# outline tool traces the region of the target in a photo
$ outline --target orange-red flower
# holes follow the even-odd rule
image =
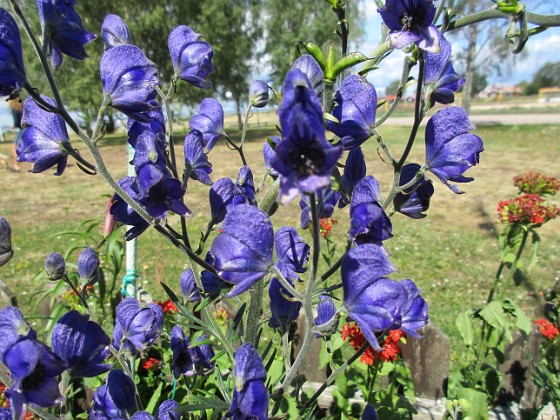
[[[166,315],[169,314],[177,313],[178,309],[175,304],[170,300],[172,299],[168,299],[168,300],[160,302],[156,302],[163,310]]]
[[[538,328],[540,333],[545,337],[552,340],[553,339],[557,337],[560,333],[559,329],[544,318],[540,318],[539,320],[533,322],[538,326]]]
[[[372,365],[377,360],[385,362],[396,361],[398,355],[402,353],[402,350],[399,343],[404,334],[401,330],[391,330],[383,343],[381,352],[376,351],[369,345],[359,360],[367,365]],[[353,346],[356,351],[358,351],[366,341],[365,337],[357,324],[351,325],[347,323],[342,327],[341,335],[344,341],[348,341],[351,346]]]
[[[158,359],[151,357],[142,361],[142,366],[145,370],[152,371],[156,371],[161,369],[162,361]]]

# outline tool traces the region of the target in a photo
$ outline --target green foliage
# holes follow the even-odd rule
[[[537,71],[533,76],[532,83],[534,83],[537,88],[550,87],[560,87],[560,61],[555,62],[549,62],[540,67]]]

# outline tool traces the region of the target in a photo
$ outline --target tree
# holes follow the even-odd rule
[[[385,91],[386,95],[395,95],[400,85],[400,80],[398,79],[391,81],[388,86],[387,86]]]
[[[545,87],[560,87],[560,61],[556,62],[549,62],[545,64],[534,74],[532,82],[536,85],[537,89]]]

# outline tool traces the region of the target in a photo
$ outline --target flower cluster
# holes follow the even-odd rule
[[[512,199],[499,202],[498,209],[497,209],[500,222],[513,224],[518,223],[526,225],[530,224],[539,226],[555,218],[560,215],[560,208],[552,204],[547,204],[543,198],[534,194],[525,194]]]
[[[397,360],[397,356],[401,354],[402,350],[399,344],[404,334],[401,330],[390,330],[381,347],[381,351],[376,351],[369,345],[359,360],[367,365],[372,365],[376,361],[388,362]],[[342,328],[341,335],[344,341],[348,341],[351,346],[357,351],[363,346],[366,341],[365,337],[362,333],[359,326],[355,324],[346,323]]]
[[[331,217],[332,218],[324,218],[320,219],[320,233],[323,238],[327,238],[330,234],[331,231],[333,227],[337,222],[337,220]]]
[[[560,333],[558,327],[554,325],[544,318],[541,318],[534,322],[538,327],[540,333],[545,337],[551,340],[555,339]]]
[[[165,315],[170,315],[178,312],[179,311],[177,307],[172,301],[171,299],[166,299],[168,300],[162,301],[157,303],[162,309]]]
[[[514,186],[518,187],[521,193],[545,196],[554,196],[560,189],[560,181],[553,177],[547,176],[541,173],[528,171],[528,172],[514,177]]]

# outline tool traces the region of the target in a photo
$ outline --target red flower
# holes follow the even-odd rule
[[[519,188],[520,192],[541,195],[553,195],[560,190],[560,181],[553,177],[546,176],[540,173],[532,172],[527,172],[527,173],[514,177],[514,186]]]
[[[337,222],[338,221],[333,218],[324,218],[320,219],[320,233],[324,238],[328,237],[332,228]]]
[[[538,328],[540,333],[545,337],[552,340],[553,339],[557,337],[560,333],[560,332],[557,327],[552,324],[544,318],[540,318],[539,320],[533,322],[538,326]]]
[[[145,370],[152,371],[156,371],[161,369],[161,367],[162,361],[158,359],[151,357],[142,361],[142,366]]]
[[[553,204],[547,205],[545,200],[540,196],[533,194],[524,194],[516,198],[500,202],[497,209],[500,221],[506,223],[515,223],[541,225],[557,217],[560,213],[560,209]]]
[[[398,344],[404,335],[404,333],[400,330],[391,330],[383,343],[381,352],[377,352],[369,345],[359,360],[367,365],[372,365],[377,360],[387,362],[392,361],[396,361],[398,355],[401,354],[402,350]],[[351,346],[353,346],[356,351],[360,349],[366,340],[359,327],[355,323],[352,327],[349,322],[342,327],[341,335],[344,341],[348,341]]]
[[[168,299],[168,300],[160,302],[156,302],[163,310],[165,314],[170,314],[177,313],[178,309],[175,304],[170,300],[172,299]]]

